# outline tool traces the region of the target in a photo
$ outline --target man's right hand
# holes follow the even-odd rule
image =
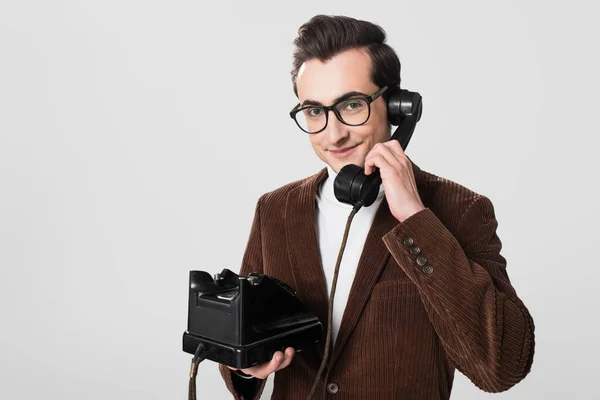
[[[271,361],[260,364],[254,366],[249,368],[241,369],[243,373],[254,376],[256,378],[261,379],[265,379],[272,373],[288,366],[291,362],[296,351],[291,347],[287,347],[284,353],[280,351],[275,352]],[[232,370],[237,370],[239,369],[231,367],[227,366]]]

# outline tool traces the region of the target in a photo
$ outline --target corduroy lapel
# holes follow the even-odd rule
[[[384,198],[377,211],[372,225],[368,233],[357,267],[356,273],[351,288],[330,361],[331,366],[335,362],[359,319],[374,287],[390,255],[389,251],[381,239],[384,235],[395,227],[400,222],[390,213],[386,197]]]
[[[328,175],[326,166],[318,173],[308,178],[301,184],[288,193],[286,204],[285,221],[287,248],[298,298],[314,312],[323,324],[324,332],[327,328],[328,296],[325,277],[323,269],[317,240],[316,223],[316,195],[319,183],[323,181]],[[322,339],[317,348],[323,353]]]
[[[323,339],[316,347],[323,357],[325,334],[327,327],[329,297],[317,239],[316,224],[316,196],[319,184],[328,177],[327,168],[323,168],[320,172],[308,178],[301,184],[289,192],[287,198],[285,220],[287,246],[298,297],[305,304],[314,311],[323,324],[324,333]],[[377,210],[372,226],[368,233],[358,265],[330,362],[333,365],[355,326],[390,254],[381,238],[399,223],[390,211],[385,197]],[[424,197],[425,173],[411,161],[418,190],[423,202],[427,208]]]

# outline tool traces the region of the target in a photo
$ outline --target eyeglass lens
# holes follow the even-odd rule
[[[369,103],[364,99],[348,99],[336,105],[336,108],[343,122],[350,125],[359,125],[365,123],[369,116]],[[323,108],[316,106],[312,106],[301,109],[295,116],[296,120],[302,129],[310,133],[319,131],[323,129],[327,122],[327,117]]]

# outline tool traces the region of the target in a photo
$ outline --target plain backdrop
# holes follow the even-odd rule
[[[600,399],[597,389],[599,262],[598,125],[599,105],[598,6],[592,1],[379,1],[229,2],[112,0],[96,1],[0,1],[0,399],[185,399],[191,355],[181,352],[181,338],[187,323],[188,270],[239,269],[257,199],[264,193],[313,174],[325,167],[287,113],[296,103],[290,80],[292,42],[300,25],[316,14],[341,14],[381,24],[402,61],[402,87],[422,93],[425,111],[406,152],[422,169],[457,182],[489,197],[494,205],[509,276],[536,323],[536,347],[533,367],[528,378],[503,394],[485,394],[457,371],[452,399]],[[231,399],[214,362],[200,365],[198,381],[202,399]],[[271,380],[263,397],[270,398]]]

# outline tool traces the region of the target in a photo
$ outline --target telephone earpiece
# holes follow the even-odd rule
[[[406,150],[417,122],[420,120],[422,112],[422,96],[418,93],[400,89],[397,89],[390,94],[387,105],[388,121],[393,125],[398,127],[389,140],[395,139],[399,140],[402,146],[403,150]]]
[[[379,192],[379,188],[382,183],[379,170],[375,169],[370,175],[365,175],[363,167],[352,164],[348,164],[339,171],[334,182],[334,193],[338,201],[353,205],[357,211],[363,206],[370,206],[375,200]],[[405,151],[412,136],[414,129],[422,114],[422,96],[418,93],[404,90],[397,87],[388,95],[387,108],[388,121],[393,125],[399,126],[389,140],[398,140]]]

